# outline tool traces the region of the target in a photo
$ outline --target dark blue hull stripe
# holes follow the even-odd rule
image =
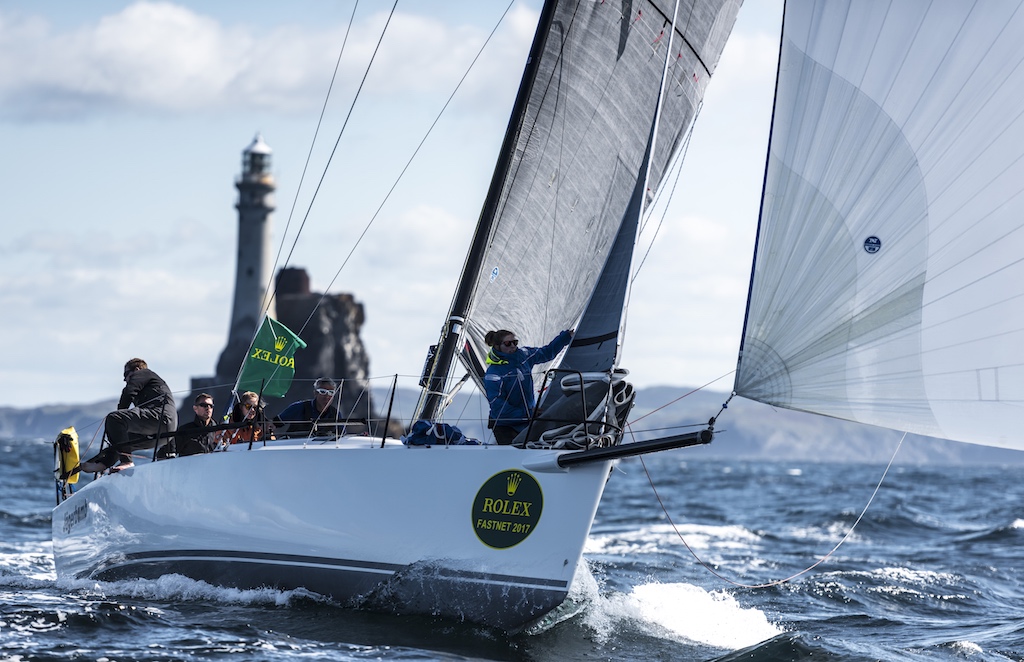
[[[309,556],[211,550],[170,550],[130,553],[112,558],[84,575],[101,580],[155,579],[168,574],[178,574],[216,586],[244,589],[271,588],[281,590],[304,588],[348,606],[401,613],[419,613],[456,618],[516,631],[559,605],[568,593],[568,582],[564,581],[458,570],[443,566],[440,562],[424,562],[402,565]]]
[[[248,563],[313,568],[351,572],[390,575],[408,568],[406,565],[324,557],[285,554],[216,550],[164,550],[123,554],[85,573],[90,576],[98,576],[134,565],[158,563],[164,565],[181,562]],[[552,588],[566,590],[568,585],[566,581],[479,572],[462,571],[441,567],[432,569],[432,574],[463,581],[520,585],[541,588]]]

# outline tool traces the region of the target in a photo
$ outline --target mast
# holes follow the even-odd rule
[[[524,118],[542,54],[545,47],[558,0],[546,0],[542,10],[521,83],[492,178],[446,322],[444,326],[414,418],[434,420],[439,415],[448,376],[456,359],[464,325],[469,315],[477,280],[476,276],[481,266],[486,246],[489,241],[503,187],[513,158],[516,141]]]

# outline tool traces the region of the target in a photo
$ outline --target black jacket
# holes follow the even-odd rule
[[[130,375],[119,400],[118,409],[127,409],[133,404],[138,408],[144,408],[163,412],[166,419],[171,423],[170,430],[175,428],[177,421],[177,412],[172,392],[162,378],[153,371],[148,369],[141,369],[135,371]]]
[[[213,420],[207,425],[197,417],[192,421],[188,422],[179,427],[175,436],[175,444],[178,455],[183,456],[212,452],[216,445],[213,432],[204,430],[215,425]]]

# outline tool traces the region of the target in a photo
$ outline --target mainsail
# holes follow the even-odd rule
[[[574,325],[590,301],[638,182],[642,181],[666,60],[669,64],[655,151],[651,160],[647,195],[654,195],[694,116],[739,10],[740,0],[684,1],[596,2],[592,0],[547,1],[542,13],[537,35],[497,169],[478,226],[478,238],[467,262],[443,337],[429,391],[440,391],[454,353],[460,352],[469,370],[479,379],[486,350],[482,337],[489,329],[513,329],[526,345],[544,345],[561,330]],[[577,336],[572,345],[600,349],[608,366],[616,363],[622,299],[608,302],[601,326],[588,337]],[[421,410],[429,418],[436,410],[428,405]]]
[[[1020,97],[1024,84],[1024,10],[1019,2],[787,0],[785,12],[775,107],[753,274],[735,387],[737,394],[774,405],[938,437],[1024,450],[1024,116]]]

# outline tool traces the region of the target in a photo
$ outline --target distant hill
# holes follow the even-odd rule
[[[695,457],[762,459],[793,459],[818,461],[887,463],[904,435],[891,430],[773,407],[741,398],[735,398],[718,418],[715,428],[718,433],[710,446],[691,449]],[[687,420],[706,423],[709,417],[717,415],[729,394],[710,391],[699,391],[685,397],[672,406],[650,413],[664,404],[685,396],[688,390],[675,387],[654,387],[639,391],[631,421],[634,430],[649,430],[676,425]],[[907,434],[895,461],[904,464],[1024,464],[1024,452],[975,445]]]
[[[781,409],[737,398],[719,415],[720,408],[729,396],[725,393],[705,390],[690,393],[691,389],[675,387],[654,387],[639,390],[630,421],[635,440],[665,436],[706,426],[710,417],[717,416],[716,437],[712,444],[681,451],[697,459],[791,460],[887,463],[902,435],[894,431]],[[54,438],[63,427],[74,425],[83,441],[92,438],[102,424],[103,416],[117,405],[115,400],[85,405],[51,405],[32,409],[0,408],[0,439]],[[902,464],[1024,464],[1024,452],[992,448],[908,434],[895,461]],[[486,402],[475,392],[456,395],[446,414],[447,422],[457,425],[470,437],[485,437]],[[418,398],[418,391],[399,389],[392,401],[387,391],[374,391],[375,402],[382,416],[391,408],[393,418],[407,426]]]
[[[117,406],[117,399],[90,404],[66,405],[47,405],[35,408],[20,408],[0,407],[0,439],[55,439],[59,432],[70,425],[75,426],[81,439],[90,438],[97,429],[102,434],[102,422],[105,415]]]

